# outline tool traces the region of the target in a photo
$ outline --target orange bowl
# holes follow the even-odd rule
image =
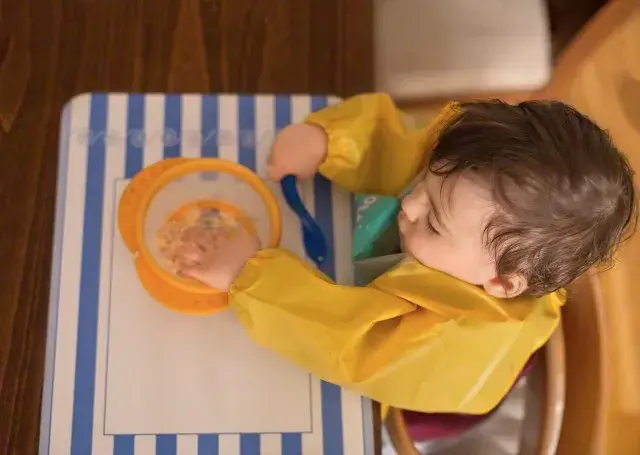
[[[144,169],[133,178],[125,190],[118,206],[118,228],[127,247],[133,256],[138,276],[144,288],[156,301],[173,310],[184,314],[201,315],[215,313],[227,306],[227,293],[207,286],[194,280],[176,275],[163,262],[155,241],[158,229],[169,220],[179,217],[191,206],[215,208],[237,220],[248,231],[258,236],[265,247],[275,247],[279,244],[281,235],[281,218],[279,206],[273,194],[265,184],[254,172],[239,164],[221,159],[209,158],[195,159],[177,158],[162,161]]]

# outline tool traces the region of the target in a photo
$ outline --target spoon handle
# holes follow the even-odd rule
[[[306,253],[318,266],[322,264],[327,256],[327,250],[326,241],[320,227],[307,210],[298,192],[296,176],[288,175],[283,178],[281,182],[281,187],[285,200],[289,206],[296,214],[300,219],[303,232],[303,240]]]

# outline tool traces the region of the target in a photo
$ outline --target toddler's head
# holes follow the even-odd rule
[[[632,169],[605,132],[574,109],[560,102],[525,102],[516,106],[497,101],[461,104],[461,113],[442,133],[430,157],[426,178],[403,201],[399,221],[404,249],[422,263],[473,284],[483,286],[488,293],[498,297],[513,297],[523,294],[541,295],[564,287],[592,266],[606,263],[625,236],[635,226],[636,200]]]

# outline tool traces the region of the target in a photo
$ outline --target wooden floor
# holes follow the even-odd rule
[[[372,89],[371,8],[368,0],[38,0],[0,1],[0,254],[0,452],[4,455],[27,455],[36,454],[45,343],[57,157],[58,126],[62,106],[75,94],[89,91],[254,92],[297,92],[330,93],[343,96]]]

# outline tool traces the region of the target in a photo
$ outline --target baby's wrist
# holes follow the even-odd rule
[[[326,160],[328,153],[328,147],[329,139],[328,134],[324,127],[315,123],[306,120],[303,124],[308,127],[306,133],[311,146],[309,150],[313,153],[319,164],[321,164]]]

